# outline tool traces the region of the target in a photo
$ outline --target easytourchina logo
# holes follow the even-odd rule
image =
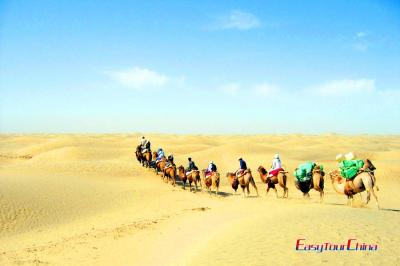
[[[296,242],[295,249],[297,251],[301,251],[318,252],[320,253],[326,251],[367,251],[365,252],[372,251],[378,251],[378,244],[365,243],[352,238],[347,240],[347,242],[341,243],[323,242],[325,243],[308,243],[305,238],[298,238]]]

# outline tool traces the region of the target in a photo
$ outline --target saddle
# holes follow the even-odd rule
[[[268,176],[271,177],[278,176],[279,173],[284,173],[282,174],[288,173],[282,168],[278,168],[270,171],[269,172]]]
[[[190,170],[192,171],[187,171],[186,174],[186,176],[190,175],[194,170]]]
[[[165,166],[164,170],[166,170],[170,168],[174,167],[174,164],[173,164],[169,162],[167,162]]]
[[[248,170],[246,170],[241,169],[237,171],[236,174],[236,178],[240,178],[240,177],[244,176],[247,171]]]
[[[213,171],[210,171],[205,174],[205,178],[211,177],[213,175]]]

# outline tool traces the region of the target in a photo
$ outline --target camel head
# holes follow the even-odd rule
[[[319,165],[317,166],[313,169],[313,175],[316,174],[318,174],[322,176],[322,177],[325,176],[325,172],[323,171]]]
[[[181,165],[177,168],[179,173],[184,173],[185,170],[183,166]]]
[[[263,175],[266,175],[267,173],[266,169],[261,165],[258,167],[258,172]]]
[[[335,181],[339,183],[341,182],[342,178],[339,171],[337,170],[333,170],[335,171],[331,171],[329,174],[329,176],[332,182],[336,182]]]

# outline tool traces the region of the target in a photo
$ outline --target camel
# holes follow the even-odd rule
[[[152,158],[152,156],[151,151],[146,151],[146,152],[142,154],[142,165],[143,165],[147,168],[149,168],[151,164]]]
[[[190,190],[191,192],[192,188],[192,183],[194,183],[195,187],[195,191],[193,192],[197,192],[197,185],[198,181],[201,187],[200,177],[200,174],[198,170],[195,170],[191,171],[189,175],[186,174],[186,170],[185,169],[182,165],[178,167],[178,176],[181,180],[183,184],[183,188],[185,189],[186,182],[188,179]]]
[[[177,175],[178,177],[181,181],[183,185],[183,189],[185,189],[187,178],[186,172],[184,166],[180,165],[177,169]]]
[[[349,186],[344,178],[340,174],[339,170],[334,170],[333,172],[329,173],[332,183],[334,189],[337,193],[346,195],[348,199],[347,205],[352,206],[353,195],[360,193],[366,190],[367,192],[367,199],[365,205],[369,204],[370,198],[371,193],[375,199],[376,203],[378,209],[380,209],[377,197],[373,188],[376,187],[376,179],[373,172],[361,172],[353,179],[354,189]]]
[[[149,152],[149,150],[144,153],[142,153],[141,145],[138,145],[135,152],[137,160],[142,164],[142,166],[150,167],[150,163],[152,159],[152,155],[150,150]]]
[[[176,166],[173,164],[169,165],[171,166],[165,167],[164,166],[163,173],[163,179],[167,178],[167,184],[171,178],[172,182],[172,185],[175,186],[176,182]]]
[[[212,190],[211,187],[214,187],[215,189],[215,193],[217,196],[219,192],[220,174],[217,172],[212,172],[212,174],[208,176],[206,176],[206,169],[204,169],[201,171],[203,176],[203,181],[205,186],[208,190],[211,195]]]
[[[250,169],[246,169],[241,176],[237,177],[238,182],[242,189],[242,194],[244,198],[246,196],[245,189],[247,189],[247,196],[249,196],[250,192],[249,188],[250,182],[256,191],[258,197],[259,195],[258,190],[253,177]],[[235,173],[228,172],[227,175],[228,178],[231,179],[237,176],[236,175]]]
[[[324,176],[325,174],[323,170],[322,171],[319,165],[315,166],[312,172],[312,177],[309,181],[301,182],[295,177],[294,180],[296,188],[303,192],[303,197],[306,198],[310,198],[309,192],[311,189],[315,189],[316,191],[320,192],[320,202],[323,202],[324,192]]]
[[[135,154],[137,159],[139,162],[140,163],[142,164],[142,156],[141,149],[141,145],[138,145],[136,148]]]
[[[237,176],[233,173],[227,173],[226,175],[230,184],[231,184],[231,186],[234,192],[232,193],[236,194],[237,193],[238,185],[239,187],[239,182]]]
[[[162,158],[161,159],[161,160],[156,163],[155,164],[155,169],[157,176],[158,174],[158,172],[162,172],[163,174],[166,163],[166,158],[164,157]],[[155,161],[157,157],[157,153],[155,152],[153,152],[153,156],[155,159]]]
[[[277,176],[275,176],[268,178],[268,173],[264,167],[263,166],[259,166],[258,170],[262,182],[267,184],[266,195],[267,195],[270,189],[274,189],[277,199],[279,196],[275,185],[279,183],[279,184],[283,189],[283,194],[282,198],[288,197],[288,189],[286,184],[287,182],[287,178],[286,173],[288,173],[284,171],[280,171]]]

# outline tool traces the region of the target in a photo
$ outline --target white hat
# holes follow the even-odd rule
[[[279,159],[279,154],[275,154],[274,157],[274,158]]]
[[[344,160],[344,159],[342,154],[338,154],[336,157],[336,161],[340,162]]]
[[[213,160],[212,162],[211,160],[210,164],[214,164]]]
[[[351,160],[355,159],[355,156],[353,152],[350,152],[345,155],[346,160]]]

